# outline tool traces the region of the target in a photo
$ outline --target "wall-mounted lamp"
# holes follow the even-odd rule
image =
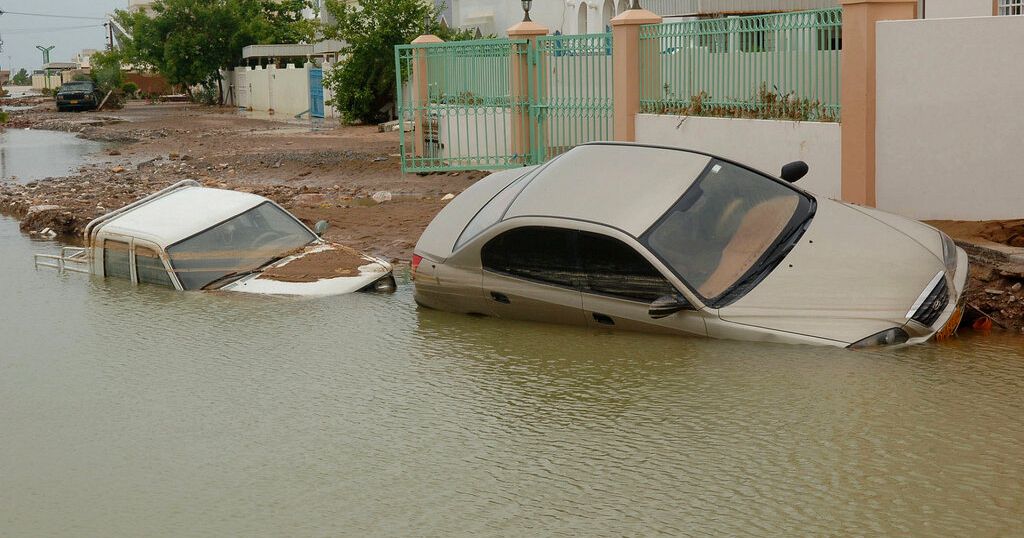
[[[524,14],[523,22],[531,22],[531,19],[529,15],[529,12],[532,6],[532,0],[521,0],[521,4]]]

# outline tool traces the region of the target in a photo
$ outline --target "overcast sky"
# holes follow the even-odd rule
[[[0,16],[0,37],[3,41],[3,49],[0,53],[0,68],[6,70],[13,66],[16,70],[24,67],[30,71],[41,66],[42,54],[35,45],[56,46],[51,53],[51,61],[70,61],[77,53],[86,48],[104,49],[107,37],[101,20],[28,16],[7,13]],[[114,10],[127,8],[128,0],[0,0],[0,10],[4,11],[56,15],[71,17],[92,17],[103,18]]]

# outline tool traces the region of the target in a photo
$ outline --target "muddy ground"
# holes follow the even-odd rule
[[[29,128],[77,132],[81,137],[110,143],[103,160],[81,168],[77,174],[20,185],[0,182],[0,211],[21,218],[23,230],[30,233],[48,227],[74,241],[85,225],[93,218],[183,179],[196,179],[209,186],[253,192],[275,200],[310,224],[323,219],[330,223],[326,238],[392,261],[407,261],[422,230],[443,206],[445,194],[457,194],[487,173],[465,172],[422,175],[400,173],[398,132],[380,132],[373,126],[341,126],[330,120],[313,129],[309,121],[284,121],[221,109],[178,103],[151,104],[136,101],[119,111],[57,114],[51,101],[43,98],[21,98],[16,104],[41,104],[36,109],[12,112],[8,128]],[[1024,327],[1024,268],[1012,247],[1024,247],[1024,220],[982,223],[934,222],[971,253],[972,269],[967,294],[969,303],[994,319],[994,325],[1020,332]],[[379,204],[373,200],[374,192],[391,192],[392,199]]]
[[[10,183],[0,185],[0,211],[22,218],[23,230],[30,232],[49,227],[62,235],[77,237],[88,220],[183,179],[195,179],[206,185],[252,192],[271,198],[311,224],[322,219],[331,223],[325,237],[365,252],[394,260],[407,260],[420,233],[445,203],[440,199],[449,193],[458,194],[486,173],[466,172],[423,175],[400,173],[398,132],[380,133],[375,126],[342,127],[329,120],[322,128],[312,129],[309,121],[281,122],[242,116],[234,110],[175,103],[156,104],[132,103],[122,110],[105,112],[57,113],[51,101],[38,100],[44,104],[36,109],[12,112],[7,129],[28,128],[75,132],[84,138],[110,143],[103,160],[81,168],[77,174],[19,185]],[[391,192],[391,200],[379,204],[371,198],[377,192]]]

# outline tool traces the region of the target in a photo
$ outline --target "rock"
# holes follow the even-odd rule
[[[388,158],[386,157],[375,157],[373,160],[373,162],[383,162],[388,160]]]
[[[179,154],[177,153],[171,153],[168,155],[168,159],[173,160],[175,160],[179,158]]]
[[[181,161],[187,161],[195,159],[190,155],[185,154],[186,155],[182,155],[180,158]]]
[[[111,172],[115,173],[123,173],[126,169],[122,166],[116,166],[111,169]]]
[[[447,201],[451,200],[455,198],[455,195],[451,193],[448,193],[441,198],[442,201]]]
[[[1019,282],[1010,287],[1011,291],[1016,292],[1020,291],[1022,288],[1022,283]]]
[[[383,203],[392,200],[393,196],[390,191],[377,191],[371,195],[371,198],[378,203]]]
[[[39,205],[31,206],[26,213],[26,217],[39,213],[49,211],[59,210],[60,206],[56,205],[49,204],[45,205]]]
[[[115,149],[110,149],[112,150],[108,150],[107,154],[111,156],[117,156],[121,155],[121,152]]]
[[[988,294],[993,295],[1003,295],[1005,292],[1001,290],[987,288],[983,291]]]

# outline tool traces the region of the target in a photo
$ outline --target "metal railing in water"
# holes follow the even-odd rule
[[[641,111],[650,113],[818,121],[839,121],[840,111],[842,8],[836,8],[756,16],[715,18],[642,26],[640,34]]]
[[[88,254],[86,248],[78,247],[62,247],[59,255],[55,254],[44,254],[38,253],[34,254],[34,264],[35,268],[43,267],[56,269],[61,273],[67,272],[90,273]]]

